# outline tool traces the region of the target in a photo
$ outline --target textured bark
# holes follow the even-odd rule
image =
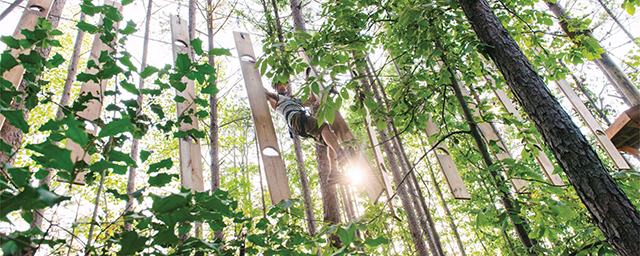
[[[147,65],[148,49],[151,17],[153,0],[149,0],[147,8],[144,37],[143,42],[143,50],[142,55],[140,73],[145,69]],[[127,187],[128,201],[127,201],[125,210],[129,212],[133,210],[134,199],[131,195],[135,192],[136,184],[136,175],[137,171],[135,167],[130,167],[129,169]],[[131,151],[131,156],[134,161],[137,161],[140,153],[139,144],[139,139],[133,137]],[[139,94],[137,97],[137,102],[139,109],[136,114],[139,115],[142,110],[143,106],[143,95]],[[139,90],[145,89],[145,83],[144,79],[140,76],[139,85]],[[132,231],[132,223],[127,221],[124,225],[125,230]]]
[[[414,206],[422,228],[431,250],[434,255],[445,256],[444,251],[438,234],[430,212],[426,204],[414,171],[409,172],[409,167],[410,163],[403,148],[402,141],[392,119],[386,116],[387,130],[393,134],[393,147],[404,176],[410,175],[412,180],[406,180],[408,192],[411,196]],[[379,104],[386,106],[387,111],[391,107],[383,87],[377,75],[373,70],[373,65],[369,58],[366,59],[372,69],[367,68],[365,69],[373,89],[374,95]],[[379,91],[376,85],[376,81],[380,89]],[[375,82],[372,80],[375,76]]]
[[[528,230],[523,223],[527,222],[520,216],[520,212],[514,205],[511,193],[500,188],[505,186],[505,178],[497,172],[489,169],[493,164],[489,151],[482,137],[469,107],[462,94],[460,86],[455,77],[457,75],[449,67],[450,79],[457,99],[463,111],[464,117],[470,129],[470,132],[481,155],[483,161],[494,180],[496,188],[498,188],[501,200],[509,216],[511,222],[523,246],[525,246],[529,252],[535,254],[535,250],[533,247],[535,242],[528,237]],[[447,63],[446,59],[443,57],[444,63]]]
[[[324,220],[327,224],[332,225],[341,223],[340,210],[336,186],[328,183],[328,178],[330,171],[332,171],[330,166],[336,166],[334,165],[330,165],[327,152],[328,150],[326,146],[316,143],[316,157],[318,168],[318,173],[320,182],[320,186],[323,204]],[[342,247],[342,243],[338,235],[332,234],[330,237],[332,246],[336,248]]]
[[[630,80],[626,74],[618,67],[606,51],[601,54],[601,58],[593,59],[604,74],[610,80],[617,90],[625,99],[625,103],[631,106],[634,106],[640,104],[640,92],[634,84]],[[579,30],[577,31],[573,28],[569,28],[568,22],[572,19],[561,6],[550,2],[546,2],[547,6],[560,21],[560,25],[562,29],[576,44],[581,44],[575,37],[582,35],[593,38],[591,31]]]
[[[302,14],[302,9],[301,2],[298,0],[290,0],[290,4],[292,12],[292,16],[294,24],[294,28],[303,32],[306,32],[306,29],[304,20]]]
[[[550,148],[570,182],[575,187],[576,192],[609,242],[618,255],[636,255],[640,250],[640,214],[613,179],[598,157],[595,151],[583,135],[545,85],[543,80],[511,37],[484,0],[460,0],[459,2],[479,39],[488,46],[486,52],[499,68],[511,90],[542,135],[546,144]]]
[[[196,0],[189,0],[188,11],[188,28],[189,40],[194,40],[196,37],[196,25],[197,27],[196,20],[196,15],[197,17],[196,8],[196,4],[197,6]],[[191,55],[192,59],[195,59],[195,53],[192,47],[190,47]]]
[[[294,135],[292,139],[293,141],[297,164],[303,196],[305,209],[307,226],[308,226],[308,232],[312,235],[316,233],[316,229],[315,216],[313,207],[313,203],[310,189],[309,184],[309,180],[307,176],[304,161],[304,156],[302,150],[301,142],[299,136]]]
[[[293,137],[294,146],[298,168],[299,175],[302,189],[305,206],[305,211],[307,219],[307,224],[309,233],[312,234],[316,233],[316,228],[315,217],[313,209],[313,203],[310,190],[309,183],[304,164],[304,157],[302,153],[301,143],[299,136],[295,135]],[[302,17],[302,9],[299,0],[290,0],[291,7],[292,11],[292,17],[294,21],[294,28],[303,32],[307,32],[306,31],[304,20]]]

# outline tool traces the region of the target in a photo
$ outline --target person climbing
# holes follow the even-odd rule
[[[302,103],[299,99],[293,98],[286,95],[288,89],[287,86],[279,82],[275,82],[274,87],[277,93],[271,92],[265,89],[266,97],[272,108],[281,114],[284,118],[290,131],[295,134],[305,138],[313,138],[317,142],[328,146],[335,154],[329,153],[330,159],[330,163],[335,163],[331,156],[335,155],[339,165],[345,164],[348,160],[347,152],[340,146],[336,135],[331,129],[329,124],[325,122],[318,127],[318,120],[314,116],[308,115]],[[329,175],[328,183],[333,184],[347,184],[351,182],[346,176],[338,172],[331,171]]]

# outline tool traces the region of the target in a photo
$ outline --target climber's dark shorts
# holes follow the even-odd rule
[[[301,115],[306,115],[306,114],[299,112],[293,114],[291,121],[291,129],[296,133],[301,136],[306,137],[302,135],[305,133],[310,137],[314,138],[318,143],[325,145],[321,132],[327,124],[325,121],[319,128],[317,118],[310,116],[306,116],[306,122],[302,121]],[[303,125],[304,127],[304,132],[303,134],[302,130]]]

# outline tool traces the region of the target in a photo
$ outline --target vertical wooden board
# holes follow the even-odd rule
[[[555,167],[538,142],[535,146],[539,148],[539,156],[534,156],[542,170],[545,174],[552,185],[557,186],[566,186],[558,174],[553,174],[554,169]],[[498,89],[493,91],[498,99],[498,100],[507,111],[509,113],[515,117],[518,121],[523,122],[523,118],[517,110],[508,96],[503,90]]]
[[[203,171],[201,153],[200,139],[187,136],[179,139],[179,153],[180,161],[181,183],[183,187],[201,192],[204,191]],[[184,77],[182,81],[186,83],[186,88],[181,92],[176,90],[176,95],[183,97],[185,101],[176,103],[177,112],[178,116],[187,115],[190,117],[192,123],[182,122],[179,128],[180,131],[187,131],[193,129],[198,129],[198,120],[195,114],[197,110],[194,100],[196,98],[195,91],[194,82]],[[171,25],[173,53],[174,61],[177,59],[178,53],[185,54],[191,59],[190,52],[188,32],[188,22],[176,16],[172,15],[170,17]]]
[[[614,163],[618,169],[630,169],[630,167],[607,135],[604,130],[595,119],[579,97],[573,90],[567,81],[563,79],[555,82],[561,90],[567,97],[581,117],[589,129],[591,130],[602,147]]]
[[[388,175],[384,175],[388,172],[384,163],[384,158],[383,158],[378,139],[376,135],[375,128],[371,124],[371,118],[368,114],[365,118],[365,124],[367,128],[367,133],[372,150],[374,155],[374,159],[379,171],[379,177],[374,175],[372,178],[376,178],[374,184],[372,184],[367,188],[367,192],[372,202],[376,203],[378,199],[382,192],[386,192],[388,200],[393,191]],[[373,167],[368,169],[373,170]],[[373,174],[373,171],[370,172]],[[366,161],[365,159],[362,160]]]
[[[108,80],[103,80],[98,83],[91,81],[82,83],[79,95],[86,95],[91,94],[99,99],[91,99],[84,103],[85,109],[77,114],[81,117],[88,120],[94,120],[99,119],[102,111],[102,96],[106,87],[108,84]],[[99,63],[98,59],[102,51],[112,52],[114,50],[99,39],[102,34],[96,34],[93,43],[88,61],[94,60],[101,68],[103,65]],[[82,160],[89,164],[91,160],[91,156],[85,152],[81,146],[70,140],[67,140],[66,144],[66,148],[71,150],[71,159],[75,162]],[[85,185],[84,177],[87,172],[80,172],[77,176],[73,184]],[[105,5],[111,5],[118,9],[118,11],[122,11],[122,7],[120,3],[117,3],[110,0],[105,0]],[[91,124],[92,128],[85,128],[87,132],[97,135],[97,128]],[[95,68],[90,68],[84,72],[88,74],[96,74],[99,70]],[[118,27],[120,23],[116,23],[113,27]],[[98,23],[102,23],[102,15]]]
[[[13,38],[18,39],[22,39],[26,37],[20,32],[24,29],[33,30],[39,18],[46,18],[50,10],[53,0],[29,0],[13,34]],[[4,79],[12,83],[16,89],[19,85],[25,69],[20,65],[14,67],[9,71],[2,74]],[[29,54],[30,49],[21,50],[13,49],[12,48],[11,53],[14,58],[17,58],[21,54]],[[0,130],[2,127],[5,120],[4,116],[0,115]]]
[[[283,200],[292,198],[285,170],[285,166],[280,154],[280,151],[272,119],[267,102],[259,70],[255,68],[255,56],[249,33],[233,32],[236,46],[247,91],[251,110],[258,139],[258,142],[262,156],[267,182],[271,197],[272,204],[276,204]]]
[[[449,187],[451,194],[457,199],[470,199],[470,196],[462,179],[455,163],[451,156],[445,143],[443,142],[438,145],[434,150],[434,154],[443,173],[446,182]],[[439,130],[436,124],[430,119],[427,124],[425,130],[428,137],[439,134]]]

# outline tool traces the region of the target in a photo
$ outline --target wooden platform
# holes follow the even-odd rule
[[[618,150],[632,154],[640,155],[640,104],[635,106],[634,106],[622,113],[605,132]]]

